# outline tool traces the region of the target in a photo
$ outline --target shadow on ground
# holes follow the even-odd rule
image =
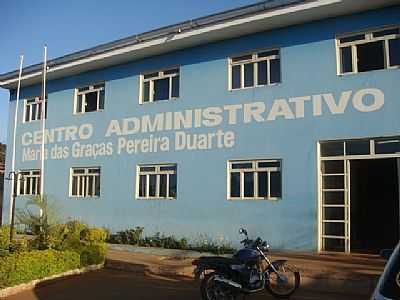
[[[31,291],[26,291],[16,295],[6,298],[6,300],[84,300],[107,300],[111,299],[126,300],[130,299],[141,300],[171,300],[200,300],[199,283],[188,277],[178,276],[162,276],[151,273],[145,265],[136,264],[131,266],[131,271],[117,270],[108,268],[70,277],[48,281],[41,284]],[[335,292],[328,292],[321,290],[321,281],[307,279],[303,283],[300,288],[291,299],[296,300],[356,300],[367,299],[371,291],[365,291],[365,295],[361,296],[353,295],[344,295],[341,291],[340,285]],[[274,298],[265,292],[259,294],[247,297],[246,300],[265,300]]]

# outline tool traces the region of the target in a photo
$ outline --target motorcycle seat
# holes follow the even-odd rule
[[[200,257],[199,260],[202,264],[207,264],[205,265],[212,264],[233,265],[237,265],[242,264],[244,263],[240,260],[236,258],[223,257],[219,256],[212,256],[210,257]]]

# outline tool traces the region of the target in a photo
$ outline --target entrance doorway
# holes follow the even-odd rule
[[[378,253],[382,249],[395,247],[399,239],[399,198],[398,159],[394,158],[378,159],[354,160],[350,160],[350,213],[351,227],[350,225],[351,249],[352,252],[368,253]]]
[[[400,204],[399,186],[400,178],[400,136],[393,137],[383,137],[356,139],[325,141],[319,142],[318,210],[319,208],[318,245],[319,250],[331,251],[369,253],[377,253],[382,249],[395,247],[400,238]]]

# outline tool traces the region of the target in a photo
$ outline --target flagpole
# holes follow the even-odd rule
[[[42,93],[41,97],[42,99],[42,104],[41,115],[42,127],[41,160],[41,169],[40,192],[41,198],[43,201],[44,191],[44,178],[45,156],[45,128],[46,122],[45,124],[46,117],[45,119],[46,113],[46,89],[47,57],[47,45],[45,45],[44,48],[44,55],[43,72]]]
[[[11,173],[9,174],[13,174],[13,177],[17,176],[15,171],[16,151],[16,135],[18,120],[18,114],[20,95],[22,72],[22,71],[24,56],[22,55],[21,54],[20,59],[19,74],[17,87],[16,104],[14,116],[14,124],[13,137],[12,158]],[[15,184],[18,181],[13,178],[11,181],[10,201],[9,212],[9,222],[11,225],[12,221],[12,209],[14,205],[16,188]]]

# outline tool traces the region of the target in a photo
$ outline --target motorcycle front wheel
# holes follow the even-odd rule
[[[202,299],[205,300],[235,300],[236,296],[232,293],[232,291],[223,284],[215,280],[215,277],[220,274],[215,273],[212,273],[205,275],[201,283],[201,287],[200,287]]]
[[[269,283],[266,287],[269,293],[273,295],[275,298],[282,299],[287,299],[296,291],[300,284],[300,273],[289,265],[283,264],[276,267],[277,272],[272,271],[269,275]]]

